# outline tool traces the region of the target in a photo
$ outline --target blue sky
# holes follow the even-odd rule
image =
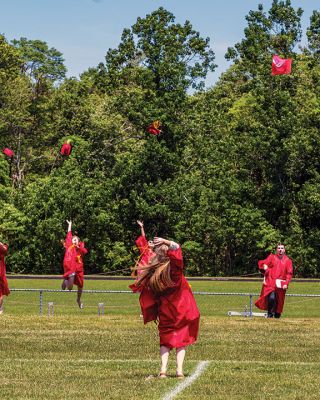
[[[25,37],[29,39],[41,39],[64,54],[65,64],[68,69],[68,76],[74,76],[78,77],[80,73],[104,60],[104,56],[109,48],[117,47],[120,41],[122,30],[133,25],[138,16],[142,17],[161,6],[172,12],[176,18],[176,22],[184,23],[186,19],[190,20],[194,28],[200,32],[201,36],[210,38],[211,47],[215,53],[218,66],[215,72],[207,76],[207,87],[211,86],[228,66],[228,62],[223,58],[228,46],[232,46],[243,38],[243,31],[246,25],[245,17],[251,9],[256,10],[259,3],[263,4],[267,11],[273,1],[269,0],[146,0],[2,0],[0,7],[0,32],[9,40]],[[300,7],[305,11],[302,20],[304,29],[309,25],[309,17],[314,9],[320,10],[320,0],[292,0],[292,4],[295,8]]]

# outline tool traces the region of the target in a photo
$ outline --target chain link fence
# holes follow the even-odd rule
[[[52,289],[11,289],[11,294],[5,300],[5,314],[16,315],[22,314],[31,315],[75,315],[79,314],[86,315],[140,315],[140,309],[138,295],[133,293],[129,290],[83,290],[82,299],[85,308],[80,310],[76,301],[77,295],[77,290],[67,291]],[[260,293],[215,292],[193,291],[202,316],[223,317],[221,316],[265,317],[265,312],[256,308],[254,304]],[[283,315],[283,317],[292,317],[309,318],[320,317],[320,294],[293,294],[287,293]]]

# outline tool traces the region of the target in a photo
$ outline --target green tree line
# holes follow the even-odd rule
[[[66,219],[71,219],[78,234],[89,249],[85,262],[86,273],[128,274],[138,255],[133,243],[139,233],[136,220],[143,219],[148,236],[165,236],[182,243],[188,275],[243,275],[256,273],[257,259],[265,256],[280,241],[286,243],[288,254],[293,258],[296,276],[320,276],[320,12],[315,10],[310,17],[310,24],[306,31],[307,44],[299,46],[302,34],[301,21],[303,10],[294,8],[289,0],[274,0],[268,11],[261,5],[248,13],[243,38],[226,52],[226,58],[233,63],[212,88],[204,90],[204,82],[208,72],[215,69],[215,56],[209,41],[194,30],[190,22],[177,23],[173,14],[161,7],[145,17],[139,17],[132,27],[124,30],[118,47],[107,51],[104,62],[83,72],[79,78],[67,78],[62,53],[40,40],[16,39],[9,42],[4,35],[0,36],[0,147],[14,150],[14,157],[0,156],[0,241],[8,242],[11,248],[7,261],[8,271],[30,273],[61,273],[64,248],[61,243],[66,231]],[[271,76],[271,59],[274,54],[294,59],[291,75]],[[162,132],[159,136],[149,134],[145,128],[154,120],[161,120]],[[59,153],[61,146],[69,138],[74,149],[68,158]]]

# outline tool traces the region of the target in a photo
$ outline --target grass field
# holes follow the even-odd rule
[[[5,312],[0,318],[0,353],[2,364],[0,379],[0,399],[168,399],[177,386],[183,384],[174,377],[175,369],[173,353],[169,369],[170,378],[162,380],[156,378],[159,369],[157,327],[152,323],[144,326],[139,316],[138,296],[129,294],[84,294],[85,310],[78,310],[75,301],[76,293],[44,293],[44,315],[39,317],[39,293],[13,292],[5,301]],[[279,320],[269,320],[262,318],[227,317],[226,311],[241,309],[248,304],[248,298],[237,296],[196,296],[202,316],[198,344],[188,347],[185,366],[186,382],[191,379],[200,362],[208,361],[201,375],[174,398],[183,399],[319,399],[320,387],[320,298],[287,298],[283,318]],[[192,282],[193,291],[257,293],[261,290],[259,282]],[[9,280],[10,288],[59,288],[59,280]],[[86,289],[127,290],[128,281],[86,281]],[[290,293],[320,293],[319,283],[291,283]],[[45,314],[48,301],[53,301],[55,315],[50,317]],[[97,302],[105,303],[105,316],[97,316]]]

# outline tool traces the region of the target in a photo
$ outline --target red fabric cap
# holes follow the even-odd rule
[[[9,148],[4,148],[2,152],[7,156],[11,158],[12,157],[14,156],[14,152]]]
[[[159,135],[161,132],[161,124],[159,120],[155,120],[157,121],[153,121],[152,124],[149,125],[147,129],[148,132],[154,135]]]
[[[61,148],[60,152],[62,155],[69,156],[71,153],[72,148],[71,144],[67,143],[64,143]]]
[[[152,125],[148,127],[147,130],[150,133],[154,135],[159,135],[161,132],[161,130],[160,130],[156,128],[155,129]]]
[[[283,59],[276,55],[272,57],[272,75],[290,74],[291,72],[292,59]]]

